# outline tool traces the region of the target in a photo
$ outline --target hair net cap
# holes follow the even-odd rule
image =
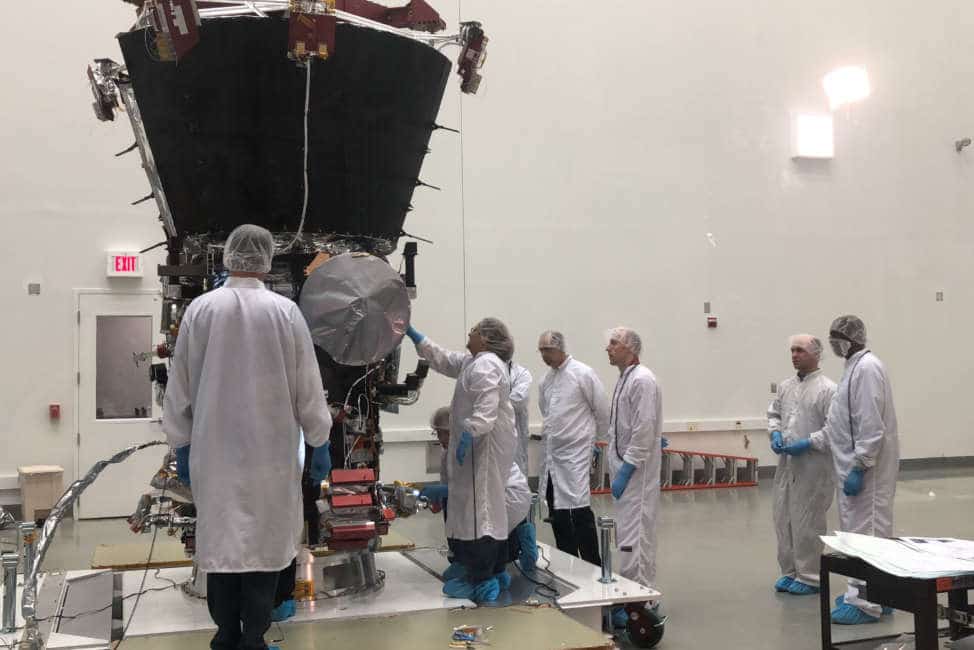
[[[622,345],[629,349],[635,356],[640,356],[642,346],[641,339],[636,331],[628,327],[619,326],[610,330],[607,334],[610,341],[615,340],[619,341]]]
[[[245,224],[238,227],[231,232],[224,246],[223,259],[223,265],[229,271],[260,273],[268,273],[271,268],[271,263],[274,253],[274,243],[272,234],[265,228],[251,224]]]
[[[798,334],[791,337],[789,343],[789,347],[799,347],[820,360],[822,355],[823,347],[821,340],[809,334]]]
[[[442,406],[436,410],[431,417],[430,422],[430,426],[434,429],[449,429],[450,427],[451,411],[449,406]]]
[[[867,341],[865,325],[861,319],[854,315],[843,315],[835,319],[830,327],[830,331],[839,333],[847,340],[852,343],[861,346],[865,346]]]
[[[544,331],[539,338],[539,348],[543,349],[547,348],[556,349],[562,352],[566,352],[566,347],[564,335],[560,332],[552,330]]]
[[[503,362],[509,362],[513,358],[514,350],[514,342],[505,324],[498,319],[489,317],[481,320],[474,328],[484,341],[488,351],[492,352],[498,356]]]

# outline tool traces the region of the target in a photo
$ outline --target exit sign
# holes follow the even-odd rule
[[[133,252],[109,252],[107,256],[107,277],[143,277],[143,258],[141,254]]]

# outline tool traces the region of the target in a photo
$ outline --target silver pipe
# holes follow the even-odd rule
[[[602,562],[602,575],[599,581],[604,584],[613,582],[612,573],[612,555],[611,551],[612,541],[612,534],[616,526],[614,521],[611,517],[603,516],[598,517],[598,526],[600,530],[600,550]]]
[[[55,504],[44,523],[37,546],[34,563],[29,574],[25,575],[23,594],[21,602],[22,613],[26,624],[25,638],[36,644],[37,636],[36,606],[37,594],[37,583],[40,569],[56,529],[70,508],[84,491],[106,467],[123,461],[136,452],[149,447],[168,444],[164,441],[158,440],[131,446],[117,453],[109,459],[97,462],[85,476],[73,482]]]
[[[0,632],[7,633],[15,632],[16,626],[16,608],[18,555],[14,553],[3,553],[1,559],[4,590],[2,606],[2,626],[0,626]]]
[[[19,529],[21,537],[23,560],[24,558],[24,567],[23,572],[25,576],[29,575],[34,565],[36,554],[37,545],[36,526],[34,522],[24,522],[19,524]]]

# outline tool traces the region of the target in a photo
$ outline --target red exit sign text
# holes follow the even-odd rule
[[[110,277],[143,277],[142,259],[142,255],[137,253],[123,252],[109,252],[108,259],[107,275]]]

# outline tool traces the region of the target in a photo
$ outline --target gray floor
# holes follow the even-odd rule
[[[820,649],[818,598],[775,594],[770,586],[778,576],[772,525],[770,480],[758,488],[665,493],[662,498],[658,558],[658,579],[666,613],[670,616],[661,648],[676,650],[706,648],[787,648],[791,650]],[[974,471],[961,469],[932,472],[910,472],[902,474],[896,501],[896,533],[900,535],[947,536],[974,539],[974,519],[970,516],[974,493]],[[134,541],[123,520],[65,522],[52,546],[45,569],[86,569],[95,545]],[[398,530],[423,546],[442,543],[442,519],[425,514],[395,523]],[[890,631],[910,631],[913,618],[899,612],[889,622],[855,628],[834,628],[836,641],[859,635],[873,636]],[[600,513],[612,505],[607,497],[596,497],[595,506]],[[541,524],[540,540],[553,543],[549,526]],[[837,595],[845,586],[839,578],[832,578],[833,593]],[[833,511],[829,526],[836,527]]]

